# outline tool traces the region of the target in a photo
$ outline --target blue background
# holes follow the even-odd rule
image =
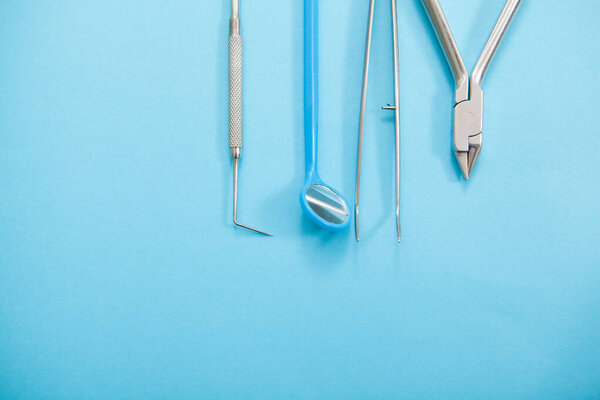
[[[364,155],[361,244],[355,243],[351,228],[337,235],[320,231],[303,217],[297,198],[303,183],[302,8],[301,1],[242,1],[242,27],[245,43],[245,149],[240,178],[240,219],[277,235],[268,239],[233,227],[231,219],[232,169],[227,146],[228,106],[227,59],[229,1],[1,1],[0,5],[0,397],[4,399],[376,399],[600,399],[600,142],[599,123],[600,2],[577,0],[562,2],[524,1],[483,83],[486,95],[483,151],[471,181],[464,183],[449,149],[453,80],[419,0],[399,1],[401,69],[403,243],[395,242],[393,123],[391,114],[378,109],[393,97],[390,8],[388,1],[377,1]],[[368,1],[328,0],[320,4],[320,66],[321,70],[320,169],[323,179],[353,199],[357,131]],[[441,1],[468,68],[473,66],[505,1],[497,0]]]

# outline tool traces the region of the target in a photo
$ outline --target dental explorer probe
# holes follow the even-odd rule
[[[237,219],[238,176],[239,164],[242,152],[242,48],[242,37],[240,31],[239,4],[239,0],[232,0],[232,13],[230,21],[229,48],[229,145],[233,162],[233,221],[235,225],[264,235],[271,236],[270,234],[240,223]]]

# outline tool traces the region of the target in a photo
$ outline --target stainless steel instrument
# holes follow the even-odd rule
[[[474,165],[480,153],[482,144],[483,112],[483,92],[481,88],[481,82],[522,0],[508,0],[487,42],[470,78],[438,0],[422,0],[452,70],[455,80],[454,131],[453,145],[456,158],[465,179],[469,179]]]
[[[233,162],[233,221],[235,225],[264,235],[271,236],[270,234],[240,223],[237,219],[238,187],[238,174],[239,164],[242,153],[242,133],[243,129],[242,118],[242,39],[240,27],[239,8],[239,0],[232,0],[232,13],[230,21],[229,48],[229,145]]]
[[[381,108],[385,110],[393,110],[395,114],[395,155],[396,203],[396,225],[398,242],[401,242],[400,201],[400,135],[400,115],[399,84],[399,57],[398,34],[397,9],[397,0],[391,0],[392,16],[393,49],[394,63],[394,106],[389,105]],[[355,232],[356,240],[360,242],[359,219],[359,211],[360,189],[362,156],[363,138],[368,82],[374,12],[375,0],[370,0],[365,56],[361,102],[359,121],[358,150],[355,199]]]

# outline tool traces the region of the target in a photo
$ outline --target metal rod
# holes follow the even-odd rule
[[[428,12],[429,17],[445,55],[453,73],[455,79],[456,99],[456,103],[469,99],[468,73],[456,43],[438,0],[422,0],[422,1]]]
[[[508,0],[485,46],[472,74],[472,79],[474,83],[480,85],[489,66],[506,32],[520,5],[521,0]]]
[[[399,72],[399,53],[398,32],[397,9],[397,0],[391,0],[392,12],[393,35],[394,51],[394,93],[395,131],[395,137],[396,141],[395,145],[396,191],[396,218],[398,242],[401,241],[400,203],[400,186],[401,182],[400,171],[401,173],[400,166],[401,156],[400,152],[401,148],[400,123],[400,105]]]
[[[374,11],[375,0],[370,0],[370,4],[368,22],[366,44],[363,78],[359,123],[358,151],[357,160],[356,190],[355,195],[355,233],[356,241],[360,242],[359,221],[359,205],[362,156],[363,138],[366,107],[370,57]]]
[[[236,18],[239,17],[239,0],[232,0],[232,18]]]

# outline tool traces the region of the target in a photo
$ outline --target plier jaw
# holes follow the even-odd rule
[[[462,90],[457,90],[454,112],[453,149],[458,163],[464,178],[468,180],[481,150],[482,144],[483,114],[483,92],[478,84],[471,79],[468,92],[469,98],[465,100],[461,94]]]

